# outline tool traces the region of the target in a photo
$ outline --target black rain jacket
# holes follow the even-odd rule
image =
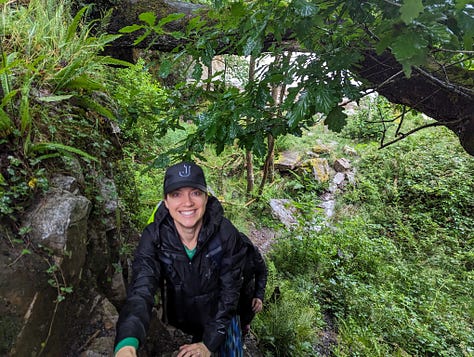
[[[268,274],[268,270],[264,259],[258,248],[244,233],[240,233],[241,239],[247,248],[246,253],[246,260],[243,272],[243,283],[239,300],[239,313],[242,326],[249,324],[256,314],[252,311],[252,298],[259,298],[263,303],[265,296],[265,292]]]
[[[134,337],[144,344],[150,320],[155,295],[159,286],[160,277],[164,279],[166,288],[166,307],[168,323],[198,338],[202,336],[202,341],[211,352],[216,352],[223,341],[232,316],[236,314],[240,290],[242,283],[242,273],[246,248],[239,236],[239,232],[223,214],[223,209],[219,201],[211,196],[208,200],[202,226],[199,235],[194,257],[190,261],[178,236],[173,220],[163,203],[156,212],[154,221],[147,226],[142,234],[133,263],[133,275],[125,304],[121,309],[117,326],[115,345],[126,337]]]

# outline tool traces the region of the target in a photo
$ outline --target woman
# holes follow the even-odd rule
[[[164,200],[155,213],[154,221],[145,228],[136,251],[133,266],[133,276],[126,302],[120,313],[117,325],[115,357],[135,356],[139,346],[144,343],[149,325],[154,298],[160,279],[164,279],[166,288],[166,308],[168,323],[193,336],[193,342],[180,347],[177,357],[201,356],[206,357],[217,351],[223,343],[232,318],[236,315],[244,258],[246,249],[239,237],[239,232],[228,219],[223,216],[223,208],[217,199],[208,195],[205,177],[202,168],[192,162],[182,162],[168,168],[165,174],[163,189]]]

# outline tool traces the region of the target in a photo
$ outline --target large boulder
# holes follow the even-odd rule
[[[79,282],[87,251],[87,231],[91,202],[84,197],[60,188],[52,188],[31,209],[22,220],[21,236],[13,237],[8,228],[2,226],[0,244],[2,251],[0,262],[3,268],[0,272],[0,296],[2,300],[0,314],[2,321],[0,354],[12,356],[29,356],[47,353],[49,355],[61,355],[63,347],[59,341],[68,333],[60,327],[69,321],[70,307],[64,301]]]

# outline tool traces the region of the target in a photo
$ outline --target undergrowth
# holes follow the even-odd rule
[[[313,296],[325,311],[335,315],[338,339],[331,352],[338,356],[400,356],[404,355],[467,356],[474,354],[473,304],[474,278],[473,272],[474,254],[472,229],[474,206],[473,177],[469,174],[474,168],[474,160],[460,148],[454,135],[447,130],[424,131],[384,150],[367,147],[361,151],[357,167],[357,183],[339,197],[339,209],[330,227],[318,233],[308,231],[287,233],[274,247],[270,259],[283,279],[312,281],[308,291],[318,292]]]

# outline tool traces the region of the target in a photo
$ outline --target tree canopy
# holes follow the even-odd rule
[[[269,54],[275,59],[262,75],[247,84],[244,93],[228,89],[211,98],[214,104],[205,115],[201,114],[200,138],[212,139],[221,147],[237,138],[243,146],[258,151],[257,144],[269,132],[275,135],[298,132],[304,127],[313,123],[317,114],[322,115],[329,129],[338,130],[345,124],[346,118],[341,104],[358,100],[368,93],[377,92],[392,102],[405,106],[400,117],[384,119],[399,126],[395,137],[386,138],[382,146],[407,135],[403,128],[406,110],[417,110],[437,121],[429,126],[445,125],[455,133],[466,151],[474,156],[474,8],[468,0],[448,1],[431,0],[311,1],[302,0],[288,1],[220,1],[209,6],[167,1],[123,1],[115,5],[109,32],[123,34],[109,49],[114,56],[129,60],[128,52],[137,47],[175,53],[175,59],[185,54],[195,57],[194,77],[198,80],[203,70],[201,65],[209,65],[215,55],[226,53],[258,57]],[[286,87],[287,92],[277,109],[270,92],[275,86]],[[162,63],[163,74],[171,65]],[[224,124],[227,130],[214,135]],[[104,2],[99,5],[110,8],[110,3]],[[288,86],[296,80],[298,84],[294,87]],[[245,128],[241,122],[242,118],[246,118]]]

